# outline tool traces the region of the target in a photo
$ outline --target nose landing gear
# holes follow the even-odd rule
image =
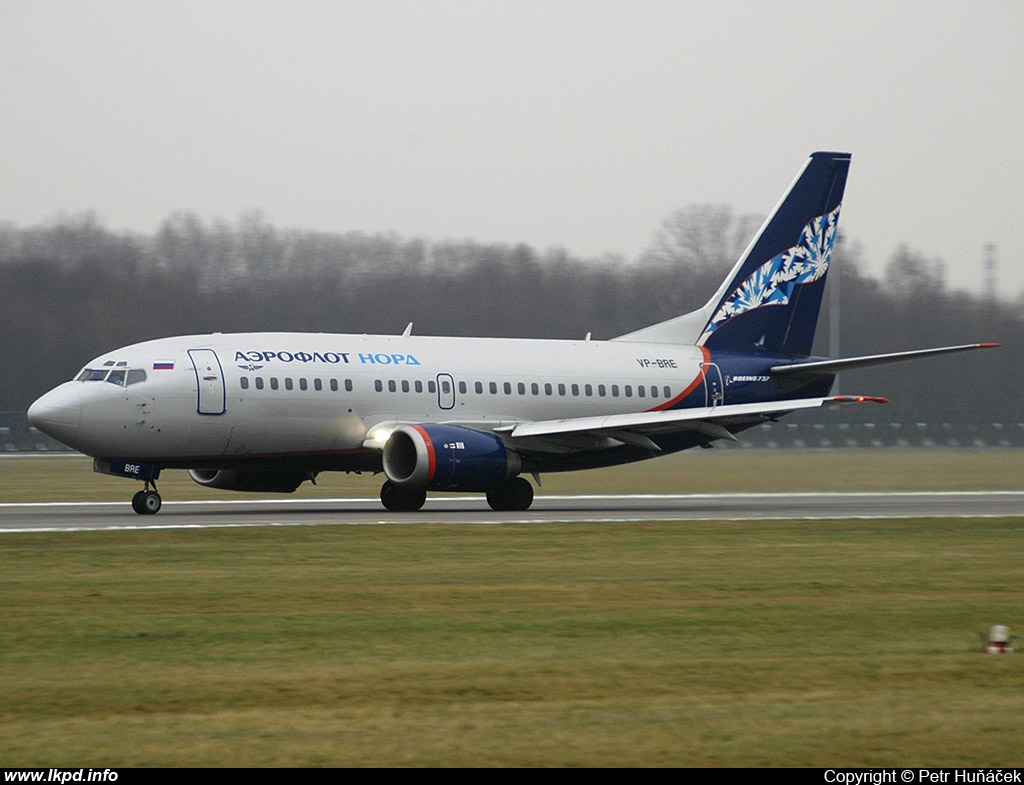
[[[150,481],[146,481],[144,490],[138,491],[132,498],[131,504],[133,509],[137,514],[144,515],[152,515],[157,513],[161,509],[162,503],[162,499],[156,488],[155,482]]]

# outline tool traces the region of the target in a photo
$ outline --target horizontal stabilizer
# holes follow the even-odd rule
[[[843,359],[825,360],[773,366],[770,370],[775,376],[814,376],[832,374],[844,371],[934,356],[987,348],[994,348],[1000,345],[995,343],[979,343],[974,344],[892,353]]]

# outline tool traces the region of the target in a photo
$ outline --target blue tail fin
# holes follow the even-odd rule
[[[839,214],[851,157],[845,153],[815,152],[716,293],[702,309],[618,338],[622,340],[697,344],[712,349],[805,356],[811,352],[828,266],[835,240]]]

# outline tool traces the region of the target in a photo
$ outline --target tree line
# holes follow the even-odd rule
[[[609,338],[702,306],[754,232],[759,220],[718,205],[700,205],[676,212],[664,221],[650,248],[637,258],[580,259],[558,248],[539,251],[523,244],[484,244],[469,240],[432,242],[390,234],[334,233],[278,229],[253,212],[232,223],[203,221],[189,213],[175,213],[151,236],[111,231],[89,213],[31,229],[0,224],[0,413],[23,412],[36,396],[74,374],[88,359],[117,346],[175,334],[269,330],[325,332],[398,333],[411,321],[417,334],[547,338]],[[983,340],[1001,342],[999,350],[852,372],[841,377],[841,391],[884,395],[894,401],[884,412],[870,411],[875,421],[1018,421],[1023,323],[1017,307],[946,289],[940,264],[904,247],[891,257],[882,280],[867,276],[857,248],[841,242],[834,256],[829,287],[840,286],[838,329],[842,357]],[[832,304],[827,293],[815,353],[829,354]]]

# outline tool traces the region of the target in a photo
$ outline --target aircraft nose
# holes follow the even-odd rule
[[[78,388],[72,384],[64,384],[43,395],[30,406],[27,413],[28,420],[33,426],[43,433],[66,444],[74,439],[80,426],[82,405]]]

